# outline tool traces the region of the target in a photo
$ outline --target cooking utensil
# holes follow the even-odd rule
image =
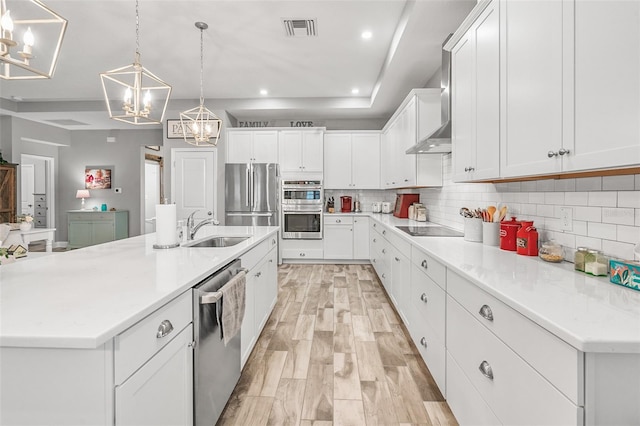
[[[499,222],[503,221],[506,216],[507,210],[508,209],[506,205],[505,205],[503,206],[502,206],[499,212],[499,214],[496,221]]]
[[[459,212],[460,215],[466,218],[473,218],[474,216],[474,215],[468,208],[464,207],[462,207]]]
[[[492,222],[493,221],[493,217],[496,211],[496,207],[492,205],[491,205],[487,207],[488,217],[488,222]]]

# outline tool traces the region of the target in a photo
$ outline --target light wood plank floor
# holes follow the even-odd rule
[[[315,265],[283,264],[278,271],[279,294],[277,304],[244,368],[240,379],[217,425],[299,425],[303,426],[348,425],[457,425],[456,421],[388,298],[371,265]]]

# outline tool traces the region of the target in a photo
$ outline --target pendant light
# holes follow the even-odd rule
[[[100,74],[106,103],[110,118],[135,125],[156,124],[162,123],[172,88],[165,82],[145,68],[140,62],[139,35],[139,9],[138,0],[136,0],[136,50],[133,64],[105,72]]]
[[[181,125],[185,142],[197,146],[216,146],[219,138],[222,122],[215,114],[204,106],[203,77],[203,31],[207,29],[208,25],[203,22],[196,22],[195,25],[200,31],[200,106],[180,113]]]
[[[39,79],[51,78],[55,70],[62,42],[67,26],[67,20],[62,17],[38,0],[15,0],[11,1],[0,0],[0,78],[8,80]]]

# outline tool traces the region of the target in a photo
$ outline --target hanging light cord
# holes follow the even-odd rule
[[[200,36],[200,90],[200,104],[202,107],[204,103],[203,84],[203,34],[204,28],[200,28],[201,35]]]
[[[136,56],[138,63],[140,54],[139,49],[139,5],[138,0],[136,0]]]

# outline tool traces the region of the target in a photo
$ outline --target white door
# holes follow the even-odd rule
[[[155,205],[160,203],[160,162],[149,160],[145,160],[145,220],[144,233],[151,233],[155,232]]]
[[[299,172],[303,171],[301,162],[302,158],[302,135],[300,131],[280,131],[279,136],[279,144],[278,142],[280,168],[281,172]]]
[[[304,172],[314,172],[323,173],[323,133],[319,131],[304,131],[302,134],[302,166]]]
[[[216,204],[216,176],[214,172],[216,161],[216,149],[172,149],[172,199],[176,206],[178,220],[185,219],[196,210],[195,216],[196,222],[207,218],[214,217]]]
[[[380,188],[380,135],[376,133],[354,133],[351,140],[352,174],[352,179],[353,187],[360,189],[376,189]]]
[[[336,134],[330,134],[325,134],[324,139],[325,162],[324,167],[324,185],[325,189],[350,189],[352,184],[351,174],[352,176],[351,137],[350,133]]]
[[[232,132],[228,132],[227,155],[227,163],[248,163],[253,161],[253,131],[234,131]]]
[[[21,214],[28,214],[34,217],[34,202],[35,180],[35,169],[33,164],[21,164]]]

